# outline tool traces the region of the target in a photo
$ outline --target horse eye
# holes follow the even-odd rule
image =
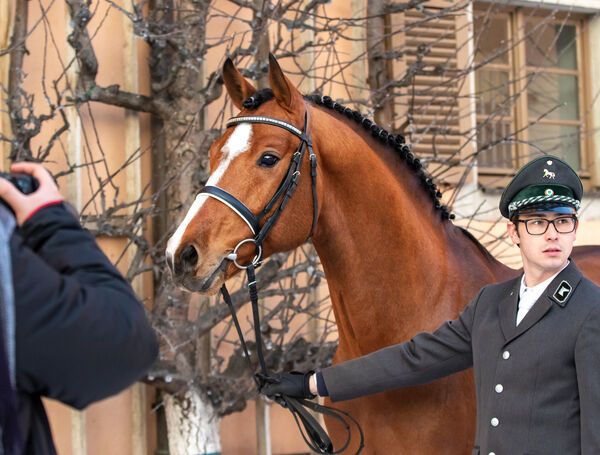
[[[259,159],[257,163],[259,166],[264,167],[272,167],[276,165],[280,159],[276,156],[272,154],[268,153],[264,153]]]

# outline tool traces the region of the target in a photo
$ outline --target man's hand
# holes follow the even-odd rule
[[[260,389],[261,393],[267,396],[272,397],[276,395],[284,395],[295,398],[304,398],[313,399],[316,395],[310,392],[310,378],[315,372],[311,371],[306,373],[297,372],[283,373],[271,376],[267,378],[259,377],[263,384]]]
[[[55,203],[61,202],[63,198],[58,189],[52,177],[42,165],[36,163],[24,162],[14,163],[11,167],[11,172],[30,174],[38,180],[39,186],[36,191],[28,195],[21,193],[14,185],[4,178],[0,178],[0,197],[13,209],[17,223],[20,226],[33,214],[38,210],[48,205]]]

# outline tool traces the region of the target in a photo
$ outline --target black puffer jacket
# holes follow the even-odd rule
[[[93,237],[61,203],[41,209],[12,234],[10,244],[16,315],[16,377],[19,399],[19,418],[24,441],[26,454],[46,455],[56,453],[45,412],[40,397],[47,396],[79,409],[93,402],[117,393],[141,377],[157,357],[157,342],[143,309],[129,285],[98,247]]]

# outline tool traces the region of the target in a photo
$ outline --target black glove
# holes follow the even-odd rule
[[[311,399],[316,397],[310,391],[309,383],[310,377],[314,374],[314,370],[304,373],[293,371],[293,372],[277,374],[266,377],[262,375],[257,375],[260,383],[260,392],[265,395],[271,397],[278,395],[284,395],[295,398],[306,398]]]

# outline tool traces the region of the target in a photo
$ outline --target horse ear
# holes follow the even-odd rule
[[[281,106],[287,110],[293,110],[293,105],[295,100],[302,100],[302,96],[300,93],[291,82],[284,74],[275,58],[272,54],[269,54],[269,64],[270,62],[269,72],[270,86],[276,100]]]
[[[237,69],[230,58],[227,58],[223,66],[222,75],[228,93],[234,105],[241,110],[243,109],[243,102],[257,91],[255,87],[247,81]]]

